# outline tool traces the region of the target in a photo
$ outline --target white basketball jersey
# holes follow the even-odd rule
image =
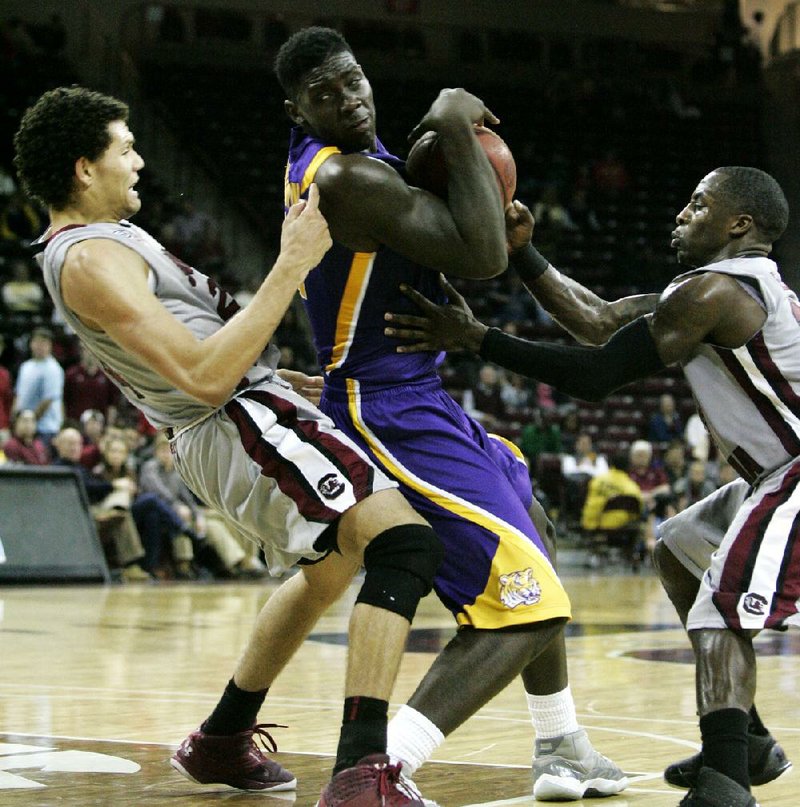
[[[43,271],[44,281],[57,309],[86,346],[96,357],[109,377],[132,404],[142,411],[156,428],[181,427],[215,411],[210,406],[177,389],[138,359],[120,347],[104,333],[88,329],[64,303],[60,289],[60,276],[68,249],[81,241],[98,238],[109,239],[125,245],[139,254],[149,266],[148,284],[162,304],[201,341],[220,329],[239,309],[238,303],[210,278],[198,272],[169,254],[164,247],[144,230],[126,221],[115,223],[99,223],[65,228],[53,235],[37,259]],[[272,375],[277,364],[280,351],[270,344],[239,387],[248,385]]]
[[[800,304],[796,294],[784,284],[774,261],[763,257],[740,257],[714,263],[678,277],[677,281],[701,272],[718,272],[739,278],[744,286],[764,307],[767,315],[762,328],[742,347],[731,349],[704,343],[683,369],[706,424],[721,453],[749,483],[800,455]]]

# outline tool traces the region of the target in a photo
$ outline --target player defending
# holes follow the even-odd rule
[[[25,114],[15,140],[17,170],[28,191],[47,205],[51,218],[39,257],[48,289],[59,311],[131,402],[169,436],[176,466],[190,489],[262,545],[272,574],[280,574],[294,564],[306,564],[268,599],[221,701],[204,725],[186,739],[171,762],[181,773],[200,783],[221,782],[243,789],[266,791],[294,789],[294,776],[259,751],[253,737],[267,733],[253,723],[266,691],[325,609],[340,596],[362,563],[367,572],[351,617],[344,714],[334,777],[319,799],[322,807],[356,804],[422,805],[421,796],[399,781],[399,769],[385,754],[388,701],[416,604],[428,591],[442,552],[433,530],[410,507],[391,482],[330,421],[276,375],[277,347],[267,344],[298,287],[332,244],[313,187],[306,201],[291,207],[283,227],[280,256],[245,311],[210,279],[173,258],[149,234],[127,221],[141,206],[135,186],[143,164],[127,125],[128,108],[116,99],[78,87],[47,91]]]
[[[397,351],[467,348],[511,370],[545,381],[575,397],[597,401],[617,388],[677,363],[681,365],[722,457],[735,467],[751,490],[744,497],[741,483],[733,483],[678,516],[687,532],[668,530],[658,554],[661,577],[686,624],[695,654],[702,755],[667,768],[667,781],[692,788],[680,804],[684,807],[755,807],[749,784],[771,781],[789,765],[752,710],[756,684],[753,638],[761,629],[799,625],[797,592],[800,585],[800,566],[793,552],[800,499],[796,494],[800,471],[800,304],[767,255],[788,224],[788,206],[782,190],[771,176],[753,167],[722,167],[704,177],[677,218],[672,242],[681,263],[693,269],[676,277],[662,294],[653,313],[620,330],[600,349],[544,344],[517,339],[477,322],[458,293],[445,284],[457,305],[441,307],[408,290],[426,316],[388,315],[390,333],[413,341]],[[519,259],[531,284],[550,270],[545,260],[529,245]],[[712,552],[717,539],[722,541],[707,564],[697,541],[706,536],[705,552]]]
[[[287,207],[305,195],[312,181],[320,187],[320,207],[329,223],[335,246],[308,276],[302,288],[326,382],[320,407],[395,480],[413,507],[430,522],[445,545],[445,558],[433,586],[460,626],[457,635],[440,654],[412,697],[389,724],[389,751],[412,774],[448,735],[518,675],[522,675],[536,732],[533,793],[540,799],[570,799],[621,792],[628,780],[618,767],[594,750],[577,720],[568,681],[563,628],[570,614],[569,601],[552,564],[545,541],[547,520],[533,501],[527,467],[515,447],[488,434],[443,391],[437,373],[440,354],[397,355],[394,342],[383,335],[384,312],[409,303],[397,290],[401,281],[439,296],[437,271],[487,279],[505,270],[507,262],[504,214],[494,173],[474,133],[473,124],[497,120],[479,99],[463,90],[443,90],[414,132],[437,131],[449,173],[448,202],[407,184],[403,176],[403,161],[387,152],[376,136],[376,111],[369,83],[345,39],[329,28],[309,28],[295,34],[282,46],[276,60],[276,74],[286,94],[285,110],[296,126],[291,133],[286,194]],[[539,528],[534,528],[529,512],[533,507]]]

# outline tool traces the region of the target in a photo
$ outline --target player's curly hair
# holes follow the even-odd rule
[[[341,33],[331,28],[313,26],[301,30],[292,35],[279,49],[274,62],[274,71],[281,86],[289,99],[296,100],[301,80],[309,71],[323,63],[332,54],[344,51],[352,53],[352,49]]]
[[[736,211],[751,215],[756,226],[761,234],[772,243],[780,237],[788,226],[789,207],[784,193],[777,181],[769,174],[755,167],[725,166],[715,170],[722,178],[716,188],[716,194],[722,202]]]
[[[114,121],[128,121],[129,107],[118,99],[78,86],[56,88],[44,93],[24,114],[19,128],[14,137],[15,156],[14,163],[19,177],[27,193],[48,207],[59,211],[68,205],[75,189],[74,168],[76,160],[82,157],[92,161],[97,160],[112,142],[107,126]]]

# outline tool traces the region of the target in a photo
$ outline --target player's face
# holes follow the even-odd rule
[[[134,148],[134,138],[124,121],[116,121],[109,124],[108,129],[111,136],[111,141],[108,147],[98,160],[90,164],[92,181],[87,196],[96,208],[98,215],[115,220],[127,218],[138,212],[141,206],[139,195],[134,186],[139,180],[138,173],[144,165],[144,161]]]
[[[679,262],[691,267],[701,267],[716,260],[721,252],[729,244],[732,219],[731,212],[719,198],[717,191],[721,178],[715,171],[703,178],[695,190],[689,202],[676,218],[676,227],[672,234],[671,246],[676,249]]]
[[[348,151],[374,150],[376,137],[375,110],[371,86],[353,55],[345,50],[334,54],[304,77],[296,102],[287,102],[287,111],[293,120],[318,137]]]

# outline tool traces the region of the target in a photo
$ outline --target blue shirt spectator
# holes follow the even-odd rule
[[[648,430],[648,439],[654,444],[667,444],[676,439],[682,439],[684,426],[681,417],[677,411],[674,397],[669,393],[661,395],[659,402],[659,411],[650,418]]]
[[[48,446],[63,424],[63,404],[64,372],[60,364],[52,355],[52,333],[46,328],[35,328],[30,339],[31,357],[20,365],[15,388],[14,411],[27,409],[33,411],[37,419],[37,433]]]

